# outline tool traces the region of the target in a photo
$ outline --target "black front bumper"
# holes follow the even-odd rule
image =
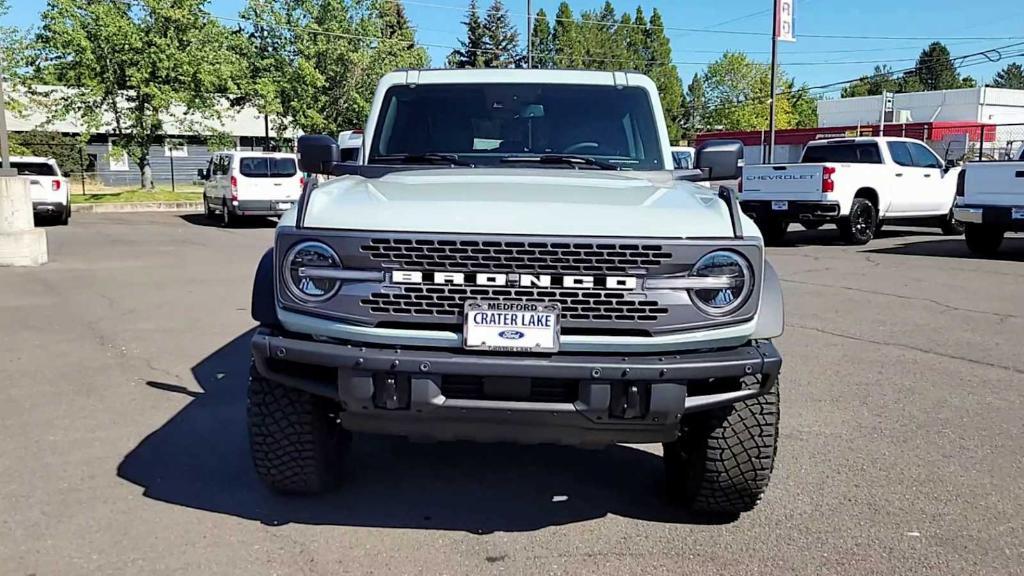
[[[443,439],[571,444],[642,443],[672,441],[677,435],[683,414],[731,404],[761,395],[774,383],[781,367],[781,357],[771,342],[759,341],[732,349],[634,357],[560,354],[540,357],[476,354],[450,351],[401,349],[315,341],[260,329],[251,341],[256,370],[271,380],[341,401],[345,428],[357,431]],[[537,390],[547,391],[558,388],[556,396],[537,397]]]
[[[812,221],[825,222],[837,220],[840,215],[840,207],[838,202],[808,201],[787,201],[788,205],[786,210],[773,210],[771,201],[759,200],[740,201],[741,210],[753,219],[758,220],[772,219],[788,221]]]

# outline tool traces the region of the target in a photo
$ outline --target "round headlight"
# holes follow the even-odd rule
[[[722,288],[694,289],[690,292],[694,305],[705,314],[713,316],[723,316],[733,313],[744,305],[752,292],[754,281],[750,265],[744,257],[729,251],[716,251],[705,255],[695,264],[689,275],[692,278],[713,278],[727,280]]]
[[[321,302],[333,297],[340,287],[341,283],[338,279],[322,277],[315,273],[319,270],[341,270],[340,260],[334,251],[323,243],[308,241],[299,244],[291,249],[284,261],[284,274],[288,290],[293,296],[301,301],[310,303]]]

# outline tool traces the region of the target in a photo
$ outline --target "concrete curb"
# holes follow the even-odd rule
[[[79,213],[116,213],[173,211],[182,212],[201,212],[203,208],[203,201],[177,201],[173,202],[149,202],[127,203],[72,203],[72,212]]]

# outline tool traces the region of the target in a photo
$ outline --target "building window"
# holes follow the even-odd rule
[[[164,154],[166,158],[172,156],[176,158],[188,157],[188,151],[186,141],[179,139],[166,139],[164,143]]]
[[[130,168],[129,158],[126,152],[117,148],[115,139],[111,139],[107,145],[108,152],[107,157],[110,171],[128,171]]]

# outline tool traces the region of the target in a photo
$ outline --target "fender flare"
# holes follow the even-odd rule
[[[780,281],[774,268],[769,262],[765,260],[764,271],[764,278],[762,284],[762,290],[757,323],[751,339],[771,339],[781,336],[784,331],[784,300]]]
[[[274,276],[274,248],[269,248],[261,258],[254,275],[251,304],[251,317],[262,326],[277,328],[281,326],[277,313]]]

